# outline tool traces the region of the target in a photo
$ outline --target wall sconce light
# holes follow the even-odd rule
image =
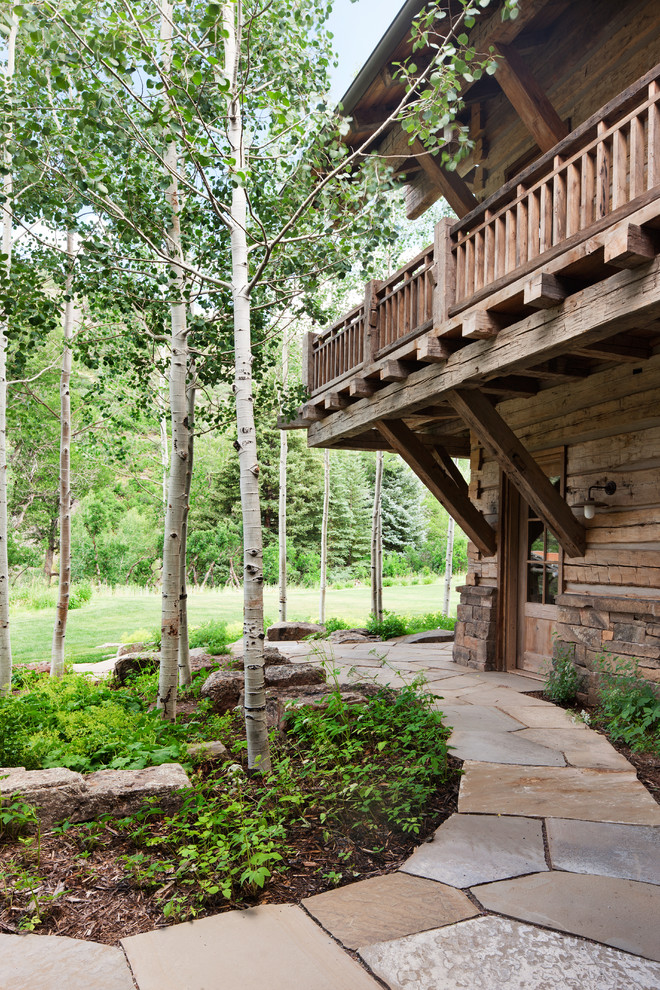
[[[607,503],[595,500],[592,494],[595,490],[600,490],[609,496],[613,495],[617,490],[617,486],[614,481],[610,481],[603,485],[593,485],[589,487],[586,500],[576,504],[584,509],[584,519],[594,519],[596,508],[602,507],[606,507]]]

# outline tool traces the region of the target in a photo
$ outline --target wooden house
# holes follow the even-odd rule
[[[475,144],[469,157],[450,173],[395,124],[380,137],[376,151],[392,160],[405,187],[409,218],[417,217],[443,195],[459,218],[438,224],[433,244],[391,278],[367,284],[363,302],[329,329],[309,336],[304,363],[310,397],[291,427],[306,427],[311,447],[396,450],[470,536],[468,577],[461,593],[454,656],[458,663],[481,669],[539,671],[554,649],[571,652],[590,683],[602,651],[638,659],[645,677],[660,682],[660,4],[651,0],[521,0],[518,19],[505,21],[496,2],[481,15],[469,35],[478,52],[494,47],[499,59],[496,73],[464,86],[461,119]],[[410,23],[422,3],[408,0],[343,100],[353,122],[346,140],[356,145],[376,129],[403,93],[392,66],[410,53]],[[451,459],[470,456],[472,477],[468,487]]]

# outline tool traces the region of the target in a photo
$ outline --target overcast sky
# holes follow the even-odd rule
[[[333,84],[331,93],[334,100],[339,100],[345,93],[358,71],[362,67],[400,9],[405,0],[358,0],[354,4],[347,0],[334,0],[334,9],[328,24],[334,36],[334,44],[339,57],[339,66],[334,73]]]

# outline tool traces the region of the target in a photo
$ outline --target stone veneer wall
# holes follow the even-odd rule
[[[651,599],[595,596],[566,593],[558,597],[557,602],[560,608],[556,639],[553,652],[555,657],[569,653],[583,677],[583,697],[592,704],[597,700],[597,678],[599,658],[603,656],[619,657],[623,660],[635,657],[638,661],[640,675],[660,688],[660,600]]]
[[[497,588],[483,585],[465,585],[457,589],[461,596],[461,602],[457,610],[457,620],[453,653],[453,658],[457,663],[480,670],[494,669],[496,656],[497,612]]]

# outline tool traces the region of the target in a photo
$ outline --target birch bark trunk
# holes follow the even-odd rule
[[[371,612],[378,621],[382,621],[382,499],[383,451],[377,451],[374,499],[372,517],[371,566]]]
[[[251,330],[251,307],[249,291],[247,228],[247,197],[243,178],[247,165],[240,101],[239,68],[242,21],[242,2],[238,0],[235,4],[228,3],[223,6],[224,27],[227,33],[224,43],[225,71],[229,80],[228,123],[227,131],[231,153],[235,163],[230,170],[234,175],[230,219],[233,306],[234,310],[235,392],[241,500],[243,528],[244,574],[244,660],[245,682],[244,703],[249,767],[267,771],[271,767],[266,713],[263,640],[263,551],[259,488],[259,469],[253,404]]]
[[[190,366],[190,378],[188,390],[187,418],[188,440],[188,457],[186,465],[185,488],[186,501],[183,520],[180,561],[180,625],[178,666],[179,686],[184,687],[190,685],[192,679],[190,663],[188,628],[188,622],[187,561],[187,538],[194,451],[194,424],[196,393],[195,382],[195,364],[193,359]]]
[[[188,351],[187,338],[187,311],[184,299],[185,280],[181,231],[178,173],[178,150],[176,142],[171,141],[165,155],[165,169],[169,184],[166,197],[171,213],[171,224],[167,232],[167,248],[172,276],[170,286],[173,300],[170,304],[171,324],[169,390],[171,418],[171,440],[167,506],[166,510],[163,555],[161,626],[161,656],[157,705],[164,719],[174,720],[176,716],[177,682],[179,657],[182,533],[186,502],[186,468],[188,456],[187,406],[186,395]],[[165,74],[169,75],[172,57],[173,3],[164,1],[161,8],[161,33],[162,55]]]
[[[319,623],[325,624],[326,600],[327,578],[328,536],[330,477],[329,448],[324,450],[324,490],[322,524],[321,547],[320,578]]]
[[[0,316],[0,696],[11,690],[12,660],[9,621],[9,576],[7,544],[8,536],[7,511],[7,475],[6,420],[7,392],[6,361],[8,322],[4,311]],[[2,209],[2,252],[4,256],[7,275],[11,273],[13,198],[13,182],[11,142],[13,138],[11,123],[5,133],[2,186],[4,197]],[[13,11],[7,41],[6,84],[9,91],[13,88],[18,21],[17,15]]]
[[[279,547],[279,621],[287,621],[287,474],[288,434],[286,430],[280,430],[279,494],[278,527]],[[286,391],[288,378],[289,345],[286,337],[283,342],[282,353],[282,378],[283,390]]]
[[[64,672],[64,651],[69,604],[71,572],[71,481],[70,472],[71,450],[71,413],[70,384],[72,364],[72,354],[70,346],[74,333],[74,328],[80,319],[73,295],[74,270],[76,250],[76,235],[70,229],[67,233],[67,254],[69,269],[65,285],[66,297],[63,322],[64,338],[60,382],[60,455],[59,478],[59,523],[60,553],[58,597],[52,643],[50,676],[62,676]]]
[[[455,523],[453,517],[449,516],[448,520],[447,539],[444,587],[443,614],[449,616],[451,588],[451,584],[453,573],[453,553],[454,541]]]

